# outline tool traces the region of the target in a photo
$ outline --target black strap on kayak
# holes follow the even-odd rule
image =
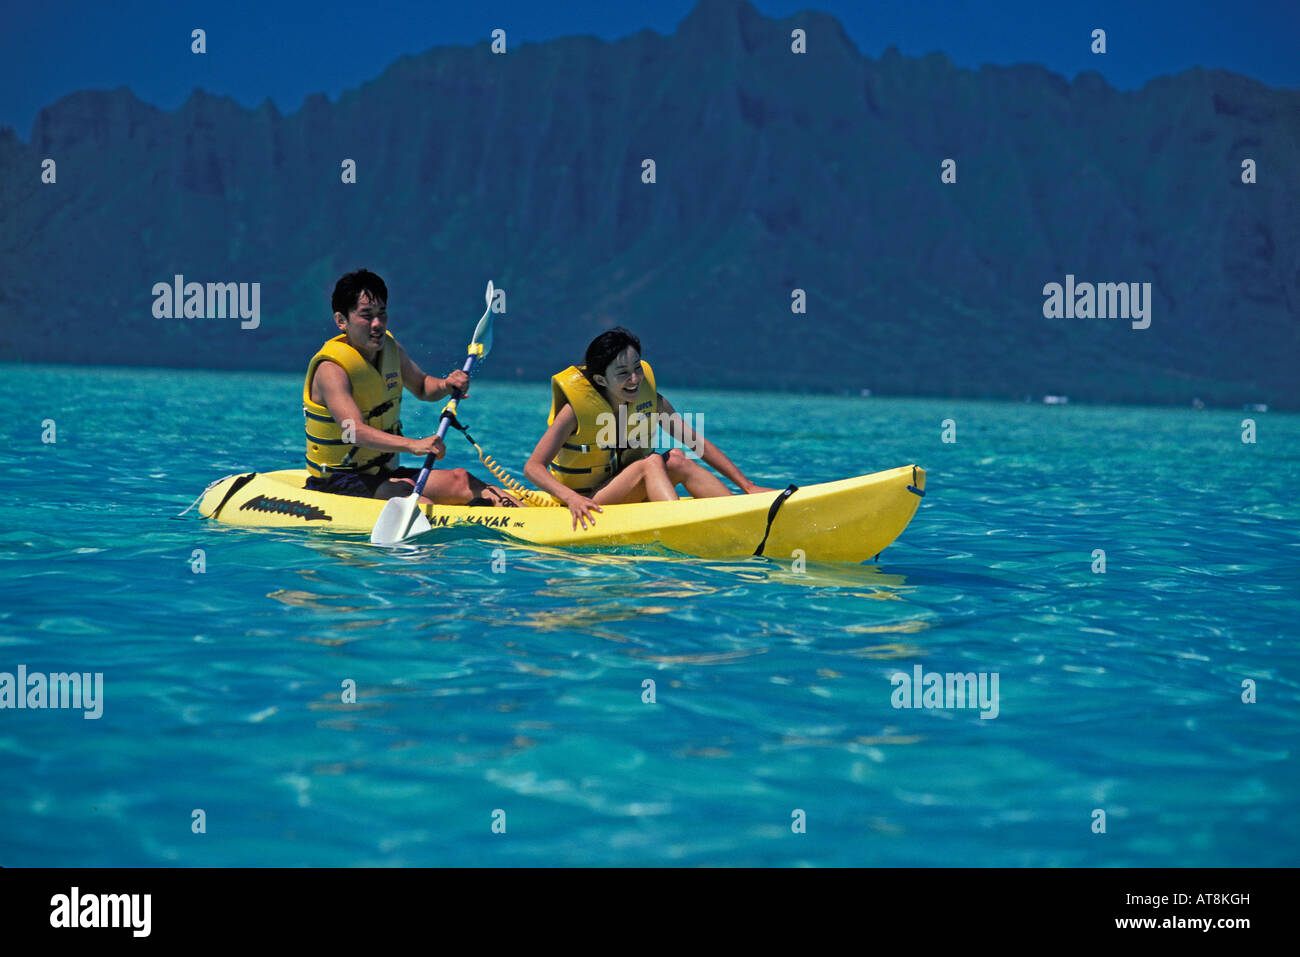
[[[916,466],[912,466],[912,484],[907,485],[907,491],[915,494],[919,497],[925,497],[925,491],[916,486]]]
[[[765,532],[762,540],[754,552],[754,556],[762,556],[773,522],[781,507],[792,494],[798,490],[798,485],[790,484],[784,491],[780,493],[769,508]]]
[[[216,508],[211,515],[211,519],[217,519],[222,509],[233,496],[253,479],[257,473],[248,473],[238,477],[234,480]]]

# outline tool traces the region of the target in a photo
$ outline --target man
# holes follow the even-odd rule
[[[444,443],[435,435],[414,439],[401,435],[400,412],[403,386],[420,400],[433,401],[450,396],[454,388],[467,394],[469,378],[461,369],[443,378],[425,375],[387,330],[387,286],[379,276],[362,268],[339,278],[331,299],[335,323],[341,334],[327,341],[310,361],[303,388],[308,477],[305,488],[337,494],[385,499],[411,494],[419,469],[397,467],[399,453],[445,456]],[[431,471],[420,501],[437,504],[519,505],[514,498],[460,469]]]

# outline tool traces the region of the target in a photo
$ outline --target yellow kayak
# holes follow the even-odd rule
[[[571,512],[561,507],[514,508],[420,505],[434,529],[480,525],[536,545],[615,547],[657,545],[688,555],[716,558],[761,554],[787,560],[800,550],[807,561],[861,562],[873,558],[900,535],[913,516],[925,491],[925,471],[912,465],[867,475],[797,488],[793,493],[769,492],[713,498],[604,506],[593,527],[573,529]],[[200,514],[226,524],[254,527],[300,527],[359,534],[371,532],[385,501],[305,490],[305,469],[229,475],[209,487],[198,504]]]

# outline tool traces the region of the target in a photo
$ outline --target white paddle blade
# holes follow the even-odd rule
[[[493,336],[493,316],[490,306],[476,327],[471,344],[477,343],[482,345],[482,352],[480,358],[486,358],[492,346]]]
[[[419,507],[419,495],[412,495],[399,498],[394,498],[387,501],[372,531],[371,538],[372,544],[385,545],[397,544],[406,539],[430,530],[432,526]]]

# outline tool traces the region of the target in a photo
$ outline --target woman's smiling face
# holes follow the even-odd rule
[[[605,370],[603,375],[596,375],[594,379],[604,392],[611,405],[627,404],[635,400],[644,376],[639,353],[634,347],[629,345],[623,352],[619,353]]]

